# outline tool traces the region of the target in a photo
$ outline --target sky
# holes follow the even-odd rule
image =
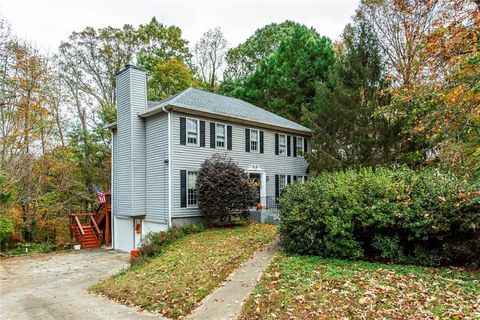
[[[246,1],[230,0],[217,1],[207,0],[188,1],[184,0],[171,1],[155,0],[104,0],[100,1],[86,0],[0,0],[0,17],[9,21],[14,34],[33,43],[42,51],[54,52],[62,40],[66,40],[72,31],[81,31],[87,26],[98,28],[110,25],[120,27],[125,24],[136,26],[147,23],[153,16],[166,25],[177,25],[182,29],[184,38],[188,40],[191,48],[207,29],[220,26],[231,48],[243,42],[259,28],[270,23],[291,20],[313,27],[322,35],[328,36],[333,40],[338,40],[344,27],[349,21],[358,5],[359,0],[325,0],[273,1],[269,0],[257,1],[248,0]]]

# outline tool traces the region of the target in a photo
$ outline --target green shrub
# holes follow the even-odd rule
[[[156,255],[161,252],[164,247],[181,238],[189,234],[199,233],[205,230],[205,227],[201,224],[195,224],[191,225],[178,227],[173,227],[169,230],[164,232],[154,232],[148,233],[142,241],[139,249],[141,257],[151,257]]]
[[[323,174],[303,184],[296,184],[286,189],[280,200],[281,213],[279,230],[282,244],[287,251],[299,253],[351,259],[370,259],[391,261],[399,263],[413,263],[425,265],[450,264],[480,264],[480,201],[475,195],[475,186],[450,174],[431,169],[416,172],[404,167],[390,169],[386,168],[365,169]]]
[[[44,242],[40,243],[19,243],[15,244],[14,248],[6,252],[6,256],[14,256],[30,254],[47,253],[53,252],[56,248],[55,244]],[[29,248],[27,249],[29,250],[25,251],[25,247]]]

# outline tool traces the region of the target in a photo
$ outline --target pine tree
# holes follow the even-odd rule
[[[368,24],[361,22],[354,26],[348,25],[345,29],[342,43],[338,48],[338,52],[335,63],[331,69],[327,80],[318,86],[315,101],[316,110],[307,111],[304,119],[315,131],[314,141],[316,145],[316,151],[309,157],[313,171],[320,171],[351,166],[373,165],[386,162],[391,157],[392,147],[391,139],[394,138],[396,130],[382,111],[389,100],[386,81],[377,38],[372,28]]]

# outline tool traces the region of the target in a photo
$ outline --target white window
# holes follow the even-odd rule
[[[217,122],[216,127],[216,147],[225,149],[226,147],[225,139],[226,135],[226,126],[223,124],[218,124]]]
[[[251,131],[250,129],[250,151],[253,152],[259,152],[259,134],[258,130],[256,130],[252,129]]]
[[[296,144],[296,152],[298,157],[303,156],[304,151],[303,150],[304,142],[304,138],[300,137],[297,137]]]
[[[284,135],[279,135],[279,155],[286,155],[286,136]]]
[[[197,172],[195,171],[188,171],[187,178],[187,207],[194,207],[198,205],[197,192],[196,188]]]
[[[287,183],[287,176],[285,175],[279,175],[279,193],[280,195],[285,187],[286,187]]]
[[[187,144],[192,145],[198,145],[198,130],[199,126],[198,124],[198,120],[194,119],[187,118],[186,123],[187,121]]]

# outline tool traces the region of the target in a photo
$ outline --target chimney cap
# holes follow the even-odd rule
[[[142,68],[132,64],[128,64],[123,67],[125,68],[120,69],[116,74],[116,76],[118,76],[122,73],[131,68],[134,69],[139,70],[145,72],[146,72],[146,70]]]

